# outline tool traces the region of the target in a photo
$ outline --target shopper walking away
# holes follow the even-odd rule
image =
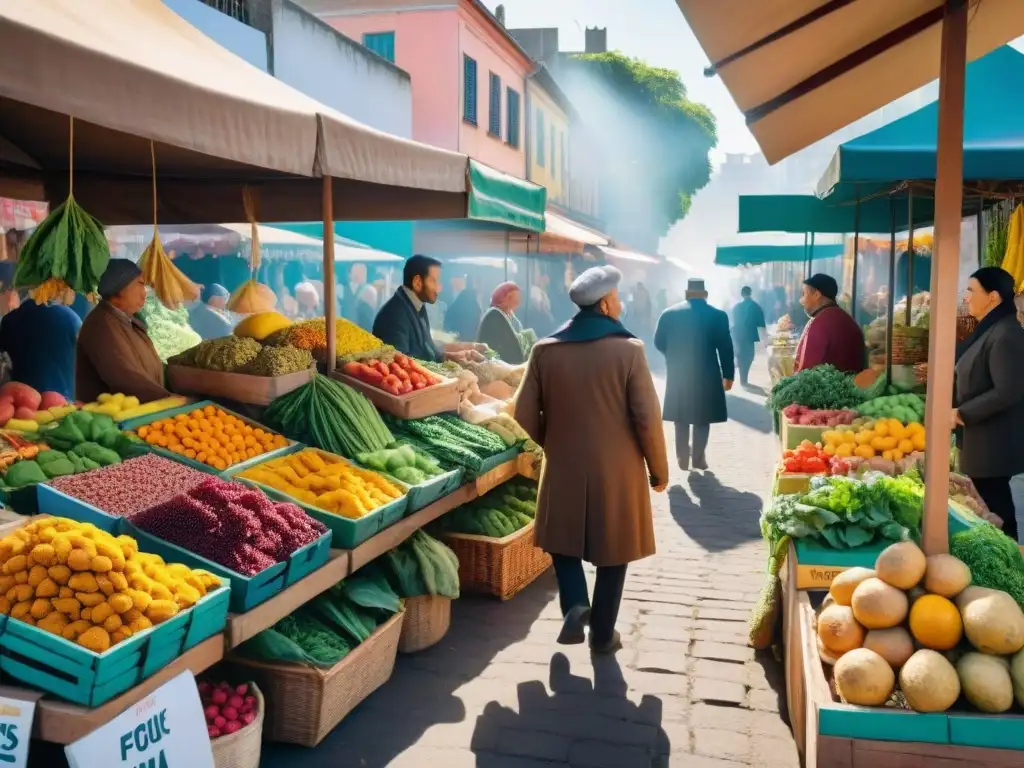
[[[957,432],[962,472],[970,477],[989,509],[1004,520],[1003,531],[1014,540],[1020,540],[1010,485],[1010,477],[1024,472],[1024,359],[1024,330],[1017,321],[1014,300],[1014,280],[1009,273],[998,267],[984,267],[973,273],[968,284],[968,309],[979,325],[956,349],[956,407],[952,413],[952,423]]]
[[[733,338],[737,366],[741,385],[747,387],[748,383],[749,372],[755,355],[756,346],[760,339],[759,330],[766,330],[766,326],[764,313],[760,305],[752,299],[752,290],[749,286],[741,287],[741,300],[733,309],[732,315],[733,321]]]
[[[724,422],[728,419],[725,392],[731,389],[735,373],[733,348],[727,313],[709,305],[703,279],[689,279],[684,302],[665,311],[659,319],[655,335],[655,346],[666,358],[667,382],[663,414],[664,420],[674,422],[676,431],[676,453],[680,468],[686,470],[691,466],[696,469],[707,470],[706,451],[711,424]]]
[[[668,467],[656,393],[642,344],[619,321],[621,303],[617,288],[622,274],[613,267],[595,267],[582,273],[570,287],[570,298],[580,309],[573,319],[534,346],[516,401],[515,418],[544,449],[546,458],[540,482],[536,520],[536,544],[553,556],[564,622],[558,642],[565,644],[583,643],[588,622],[591,648],[596,652],[613,652],[622,645],[615,626],[628,564],[654,554],[655,548],[650,491],[663,492],[668,482]],[[582,560],[598,566],[592,605],[589,599]]]
[[[828,363],[843,372],[855,374],[863,370],[865,350],[863,331],[851,315],[836,304],[838,285],[833,277],[818,273],[804,281],[800,303],[809,318],[797,345],[795,371],[800,371]]]

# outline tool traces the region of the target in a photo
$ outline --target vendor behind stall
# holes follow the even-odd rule
[[[526,361],[518,334],[522,332],[522,326],[514,311],[520,306],[521,292],[516,282],[508,281],[497,286],[491,296],[490,307],[481,318],[477,335],[477,340],[494,350],[503,361],[516,366]]]
[[[146,402],[166,397],[170,394],[163,386],[163,366],[143,322],[134,316],[142,309],[146,299],[146,288],[141,271],[128,259],[111,259],[99,283],[100,302],[82,324],[77,344],[75,372],[75,395],[78,400],[92,402],[102,393],[122,393]]]
[[[810,319],[804,328],[797,347],[795,372],[826,364],[830,364],[844,372],[855,374],[863,370],[865,349],[863,332],[857,323],[847,312],[837,305],[838,285],[833,277],[818,273],[804,281],[800,303]]]
[[[82,322],[72,308],[61,303],[38,304],[27,297],[17,308],[5,315],[0,323],[0,350],[10,355],[12,368],[11,377],[42,392],[51,391],[58,392],[70,401],[74,397],[74,373],[76,341]]]

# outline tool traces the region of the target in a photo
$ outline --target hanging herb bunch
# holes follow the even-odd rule
[[[246,216],[251,228],[249,265],[250,269],[250,278],[232,293],[227,303],[227,309],[240,314],[249,314],[273,311],[276,304],[276,297],[272,289],[256,280],[256,276],[260,262],[260,244],[253,191],[246,186],[243,190],[243,203]]]
[[[110,258],[110,249],[101,223],[80,207],[73,196],[73,155],[74,119],[69,117],[69,193],[67,199],[53,210],[39,225],[26,242],[19,256],[14,278],[15,288],[29,288],[31,296],[38,304],[58,300],[70,305],[74,291],[91,297],[97,292],[99,280],[106,268]]]
[[[1001,203],[990,210],[982,266],[1001,266],[1007,250],[1010,215],[1012,208],[1005,203]]]

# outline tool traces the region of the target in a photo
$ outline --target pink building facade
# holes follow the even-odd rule
[[[526,79],[536,65],[479,0],[456,0],[444,4],[420,0],[299,0],[301,4],[344,35],[362,42],[412,75],[413,139],[463,153],[481,162],[520,178],[527,178]]]

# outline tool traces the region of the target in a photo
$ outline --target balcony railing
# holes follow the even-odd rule
[[[236,20],[248,25],[250,23],[248,3],[247,0],[200,0],[205,4]]]

